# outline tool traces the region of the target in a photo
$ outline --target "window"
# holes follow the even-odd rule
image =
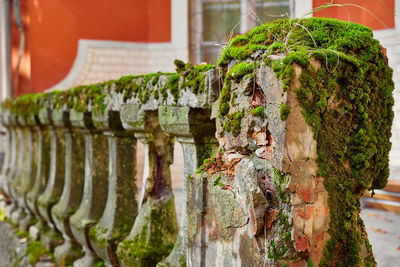
[[[236,35],[244,33],[254,27],[273,20],[277,18],[287,17],[291,8],[290,0],[238,0],[234,1],[230,0],[191,0],[190,5],[190,49],[191,61],[195,63],[206,62],[215,64],[224,45],[230,38]]]

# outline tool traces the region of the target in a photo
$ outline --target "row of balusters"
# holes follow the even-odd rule
[[[97,260],[102,260],[109,266],[151,266],[163,260],[165,264],[179,261],[184,266],[186,255],[186,180],[189,175],[194,173],[206,154],[199,152],[207,146],[214,145],[212,133],[215,133],[214,123],[210,121],[203,124],[208,130],[196,135],[186,131],[180,137],[177,130],[172,134],[163,130],[158,120],[157,111],[145,112],[144,131],[132,131],[123,127],[118,112],[114,112],[106,126],[93,123],[91,112],[81,113],[77,116],[68,111],[54,112],[48,110],[46,117],[33,116],[28,118],[12,115],[3,115],[3,124],[7,130],[7,151],[1,175],[1,187],[11,199],[11,204],[7,206],[7,213],[20,230],[29,232],[32,239],[38,238],[48,248],[53,251],[57,263],[61,265],[93,266]],[[172,191],[170,166],[173,160],[174,139],[182,145],[184,164],[183,209],[179,228],[175,212],[174,196]],[[136,182],[136,145],[137,139],[144,144],[144,167],[142,189],[138,197]]]

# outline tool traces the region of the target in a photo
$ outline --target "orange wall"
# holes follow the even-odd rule
[[[367,26],[374,30],[378,30],[388,28],[394,28],[394,0],[335,0],[333,4],[347,5],[343,7],[329,7],[314,13],[314,16],[319,17],[326,17],[337,18],[341,20],[356,22]],[[313,0],[313,7],[315,8],[325,4],[331,1],[323,0]],[[351,6],[347,4],[358,5],[356,6]],[[362,10],[364,9],[369,11]]]
[[[29,38],[30,34],[29,29],[30,18],[29,13],[29,1],[20,1],[21,9],[21,14],[24,32],[25,45],[23,51],[22,56],[19,63],[18,72],[16,71],[17,69],[19,53],[20,33],[17,26],[15,22],[15,17],[13,11],[11,14],[11,41],[12,45],[11,50],[11,70],[12,78],[13,94],[14,94],[22,90],[22,88],[31,88],[31,63],[29,47],[30,47]]]
[[[63,79],[68,73],[75,59],[79,39],[90,39],[141,42],[169,42],[171,38],[171,0],[67,0],[53,0],[49,1],[28,0],[20,2],[27,6],[25,12],[30,22],[27,26],[28,35],[26,44],[28,50],[26,54],[30,56],[30,85],[20,83],[18,87],[14,92],[18,94],[33,92],[39,92],[54,85]],[[13,42],[13,59],[14,59],[18,43],[14,37]],[[12,31],[15,32],[15,25]]]

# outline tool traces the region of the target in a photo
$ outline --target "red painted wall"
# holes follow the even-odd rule
[[[91,39],[138,42],[169,42],[171,38],[171,0],[75,0],[53,0],[49,1],[28,0],[20,2],[25,4],[24,12],[27,22],[26,29],[27,33],[26,44],[27,49],[25,53],[30,60],[30,73],[28,84],[20,82],[14,91],[17,95],[30,92],[39,92],[54,85],[63,79],[68,73],[75,59],[79,39]],[[19,44],[16,38],[13,38],[13,65]],[[12,33],[16,36],[16,26],[13,24]]]
[[[22,88],[31,88],[31,69],[30,46],[29,38],[30,34],[30,30],[29,1],[20,1],[21,7],[21,14],[24,32],[24,43],[25,43],[22,55],[19,61],[18,59],[19,57],[20,33],[15,22],[15,16],[13,12],[11,14],[11,19],[12,23],[11,28],[11,44],[12,42],[11,51],[11,77],[14,95],[20,91],[22,91]],[[16,71],[19,63],[18,72]]]
[[[341,20],[359,23],[367,26],[374,30],[379,30],[389,28],[394,28],[395,25],[394,20],[394,0],[336,0],[332,3],[335,4],[346,5],[342,7],[329,7],[314,13],[314,16],[319,17],[324,17],[337,18]],[[323,0],[313,0],[313,8],[316,8],[325,4],[331,1]]]

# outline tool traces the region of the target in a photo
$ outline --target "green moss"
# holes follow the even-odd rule
[[[284,255],[287,251],[287,249],[285,245],[283,243],[281,246],[277,247],[274,240],[273,242],[272,240],[270,247],[268,249],[268,258],[272,259],[276,259],[275,260]]]
[[[154,266],[168,256],[172,249],[178,233],[178,225],[175,212],[173,197],[157,208],[157,204],[150,204],[154,200],[149,200],[143,205],[147,206],[142,208],[149,211],[149,215],[145,217],[145,222],[142,227],[140,233],[136,235],[131,239],[125,240],[120,243],[118,253],[120,258],[125,265],[142,267]]]
[[[179,90],[179,83],[180,76],[178,74],[170,76],[168,81],[167,86],[168,87],[171,94],[174,98],[174,101],[177,102],[179,98],[180,93]]]
[[[203,93],[205,88],[204,81],[206,71],[216,67],[209,64],[194,66],[188,63],[184,63],[180,61],[175,62],[181,67],[177,67],[179,73],[164,73],[160,72],[143,75],[130,75],[124,76],[119,79],[91,85],[78,86],[67,90],[56,90],[50,93],[28,94],[19,97],[8,99],[2,103],[2,109],[9,110],[13,114],[24,116],[37,115],[40,109],[46,107],[58,109],[60,108],[73,109],[79,112],[86,112],[90,110],[96,113],[104,113],[107,107],[107,97],[111,92],[122,94],[124,103],[132,98],[137,98],[141,104],[147,103],[152,95],[157,101],[161,96],[164,103],[168,96],[168,89],[176,102],[178,101],[180,94],[180,88],[185,90],[189,87],[194,94]],[[159,82],[161,76],[169,77],[168,81],[161,85]]]
[[[219,104],[219,114],[218,114],[221,119],[224,115],[228,114],[229,110],[229,102],[231,97],[230,92],[230,88],[231,84],[230,80],[226,80],[225,85],[221,91],[220,99]]]
[[[164,102],[168,96],[168,88],[176,103],[178,101],[180,94],[179,88],[190,88],[196,94],[204,92],[204,73],[209,70],[216,67],[210,64],[195,66],[188,64],[184,64],[185,67],[180,74],[156,72],[145,75],[130,75],[124,76],[119,79],[91,85],[77,86],[68,90],[56,90],[50,93],[28,94],[18,97],[5,100],[2,104],[2,109],[9,110],[13,114],[24,116],[37,115],[40,109],[46,107],[58,109],[61,108],[73,109],[80,112],[92,111],[98,113],[102,113],[107,109],[106,97],[112,92],[118,93],[123,95],[123,103],[129,99],[136,98],[143,104],[148,102],[152,94],[157,101],[161,95]],[[165,76],[169,77],[168,82],[158,90],[159,81],[161,76]],[[180,87],[179,83],[181,76],[183,77]]]
[[[221,182],[221,178],[219,175],[219,178],[218,176],[214,182],[214,186],[220,186],[221,187],[226,185]]]
[[[246,75],[254,72],[256,67],[260,64],[257,61],[256,63],[252,62],[249,63],[243,62],[240,63],[238,63],[229,70],[226,76],[226,79],[233,79],[236,81],[240,81],[241,78]]]
[[[47,249],[44,247],[40,241],[32,241],[34,242],[29,242],[26,249],[26,255],[30,256],[29,257],[29,262],[30,264],[34,264],[38,262],[40,258],[49,253]]]
[[[324,183],[329,195],[330,225],[328,231],[331,237],[325,248],[321,266],[343,264],[344,266],[371,265],[375,263],[364,229],[363,222],[359,216],[361,196],[366,189],[376,189],[385,187],[388,176],[388,153],[391,147],[390,139],[391,135],[390,130],[393,118],[393,90],[392,71],[387,65],[387,59],[382,52],[378,41],[374,40],[370,29],[362,25],[330,19],[310,18],[311,19],[278,20],[255,28],[244,35],[235,37],[225,49],[218,62],[225,80],[220,97],[218,117],[222,118],[224,130],[229,131],[236,135],[240,133],[241,112],[229,114],[231,95],[231,81],[240,82],[245,75],[254,73],[258,63],[249,62],[254,51],[264,51],[255,55],[259,60],[262,54],[266,65],[271,66],[281,81],[283,91],[288,91],[295,78],[295,64],[303,68],[299,80],[299,87],[295,90],[305,120],[312,129],[317,142],[318,162],[318,175],[324,177]],[[90,107],[101,112],[106,109],[106,96],[112,91],[123,94],[124,101],[136,96],[142,104],[147,101],[152,94],[156,99],[156,94],[151,87],[158,85],[163,102],[168,96],[168,89],[177,103],[182,88],[191,87],[192,92],[201,93],[204,89],[204,72],[214,66],[200,67],[176,60],[177,74],[168,74],[169,80],[163,85],[159,83],[160,73],[138,76],[125,76],[118,80],[94,85],[76,87],[66,91],[57,91],[50,94],[28,95],[2,102],[2,108],[10,110],[14,114],[25,116],[36,115],[41,108],[72,108],[82,112],[87,111]],[[281,119],[285,120],[290,111],[286,104],[281,104]],[[322,63],[321,68],[317,69],[309,63],[312,56]],[[359,258],[360,250],[365,244],[368,256],[364,259]],[[270,249],[273,255],[281,254],[282,248],[276,245]],[[239,60],[237,64],[227,71],[228,64],[234,60]],[[281,55],[283,60],[271,60],[277,55]],[[280,218],[285,222],[285,213]]]
[[[231,114],[230,116],[232,128],[232,134],[235,136],[239,135],[240,131],[240,128],[241,120],[244,116],[244,112],[243,111],[241,112],[236,112]]]
[[[178,59],[176,59],[174,60],[174,64],[176,67],[176,72],[179,73],[183,71],[188,68],[189,65],[190,67],[190,64],[186,64],[182,61]]]
[[[89,232],[89,236],[92,242],[93,242],[98,246],[103,249],[105,248],[106,244],[106,234],[107,230],[103,228],[99,228],[98,226],[94,226],[90,228]]]
[[[151,83],[152,86],[154,86],[158,83],[159,79],[159,78],[162,74],[161,72],[157,72],[153,77]]]
[[[240,111],[242,112],[235,112],[228,115],[226,121],[223,126],[223,130],[226,132],[231,132],[234,136],[238,136],[240,134],[241,126],[240,128],[241,120],[245,115],[244,111]]]
[[[289,179],[288,175],[284,174],[278,169],[273,167],[274,175],[273,180],[275,187],[276,190],[280,199],[283,203],[291,204],[290,199],[290,194],[286,187],[289,182],[290,179]]]
[[[183,79],[183,81],[181,85],[182,88],[191,88],[191,89],[194,94],[203,93],[205,88],[204,84],[205,74],[207,71],[215,68],[215,66],[210,64],[198,65],[194,66],[190,64],[185,64],[185,68],[180,70],[180,74],[182,75]]]
[[[367,256],[364,260],[359,257],[362,244],[368,243],[362,221],[359,216],[361,196],[366,189],[384,188],[388,177],[388,153],[390,149],[390,130],[393,118],[393,90],[392,71],[387,64],[387,59],[382,52],[378,41],[374,40],[370,29],[361,25],[332,19],[310,18],[311,19],[278,20],[253,29],[244,35],[235,37],[224,50],[217,64],[226,72],[225,81],[232,79],[241,80],[238,70],[248,73],[247,63],[241,61],[248,60],[255,51],[264,50],[264,63],[271,67],[282,82],[282,91],[288,91],[295,77],[295,64],[299,65],[302,69],[299,88],[295,90],[305,121],[311,126],[317,144],[319,175],[324,177],[324,183],[329,195],[330,223],[328,232],[331,236],[325,247],[321,266],[335,266],[339,264],[344,266],[375,265],[371,248],[367,246]],[[223,104],[230,99],[230,85],[221,94],[219,118],[224,118],[228,109]],[[282,103],[280,110],[282,120],[286,120],[291,109]],[[318,70],[309,63],[312,56],[323,64]],[[227,72],[227,65],[234,60],[239,60],[236,66]],[[273,245],[270,251],[272,256],[281,254],[280,247],[274,251]],[[230,121],[224,121],[224,131],[233,127]],[[270,55],[280,55],[283,60],[272,60]],[[346,163],[350,168],[345,168]]]
[[[44,93],[40,93],[38,94],[26,94],[14,99],[12,98],[6,99],[1,105],[3,110],[9,110],[13,114],[25,117],[31,115],[38,114],[39,110],[44,107],[48,104],[48,94]]]
[[[159,98],[159,91],[158,90],[154,90],[153,95],[154,99],[158,100]]]
[[[221,115],[225,115],[229,113],[229,108],[230,108],[228,103],[224,102],[223,104],[222,102],[219,108],[219,114]]]
[[[280,117],[282,121],[285,121],[290,113],[291,111],[290,107],[287,106],[283,103],[281,103],[280,106]]]
[[[263,106],[259,106],[259,107],[251,109],[250,112],[251,115],[255,116],[264,117],[265,115],[264,107]]]

